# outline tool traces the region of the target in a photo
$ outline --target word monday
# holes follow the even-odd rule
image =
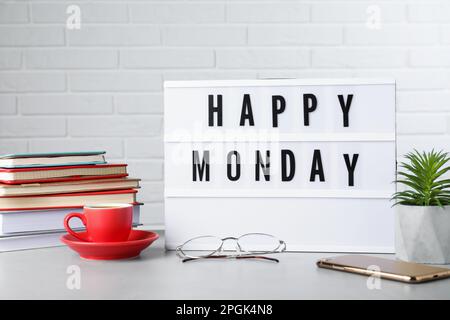
[[[204,150],[201,158],[198,150],[193,150],[192,155],[192,181],[210,181],[210,150]],[[219,127],[223,126],[223,95],[208,95],[208,127],[218,126]],[[270,150],[255,150],[255,181],[262,181],[262,176],[265,181],[270,181],[271,176],[270,167],[270,157],[272,156]],[[292,150],[286,149],[282,149],[280,153],[281,161],[281,180],[287,182],[292,180],[295,176],[296,166],[295,155]],[[311,157],[309,181],[314,182],[316,181],[325,182],[325,172],[320,149],[315,149]],[[227,178],[231,181],[236,181],[240,179],[241,173],[241,164],[239,151],[232,150],[227,153]],[[242,127],[255,125],[251,99],[249,94],[243,95],[239,124]],[[318,106],[318,100],[315,94],[305,93],[302,100],[303,126],[310,126],[310,114],[314,112]],[[271,110],[272,116],[272,127],[278,127],[278,120],[287,107],[285,98],[280,95],[272,95],[272,106]],[[348,94],[345,98],[344,95],[337,95],[342,114],[342,123],[343,127],[349,127],[349,114],[353,98],[353,94]],[[354,175],[359,154],[352,154],[344,153],[341,158],[345,163],[347,169],[349,186],[354,186]]]

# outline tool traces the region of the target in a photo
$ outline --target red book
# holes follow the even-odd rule
[[[96,165],[59,166],[52,167],[32,168],[8,169],[0,169],[0,182],[8,184],[19,184],[39,182],[48,182],[67,181],[71,179],[79,180],[86,179],[113,178],[127,177],[126,164],[98,164]]]
[[[129,189],[125,190],[118,190],[98,192],[75,193],[57,194],[48,195],[28,196],[0,197],[0,211],[11,211],[50,208],[73,207],[80,207],[90,203],[90,205],[104,203],[136,203],[136,195],[137,191],[133,189]]]
[[[46,182],[22,184],[4,184],[0,183],[0,197],[13,196],[29,196],[51,194],[69,193],[92,192],[115,190],[134,189],[140,188],[139,183],[140,179],[128,178],[127,177],[114,179],[110,178],[106,179],[101,175],[100,179],[78,179],[70,178],[70,181],[54,182]]]

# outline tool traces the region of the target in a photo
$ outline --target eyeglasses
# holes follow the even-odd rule
[[[248,233],[236,238],[234,237],[219,238],[215,236],[201,236],[190,239],[176,248],[176,253],[182,260],[184,262],[201,259],[233,258],[239,259],[260,259],[278,262],[280,260],[270,257],[266,257],[262,255],[284,252],[286,249],[286,243],[269,234],[261,233]],[[234,240],[235,244],[234,248],[228,249],[224,249],[224,243],[229,240]],[[188,250],[203,251],[203,254],[196,255],[188,254],[184,251],[190,251]],[[232,252],[227,255],[226,251]]]

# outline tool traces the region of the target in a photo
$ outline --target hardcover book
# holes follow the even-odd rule
[[[114,175],[117,177],[118,175],[123,176],[127,176],[126,164],[100,164],[96,165],[87,165],[65,166],[34,168],[4,169],[0,169],[0,182],[10,184],[19,184],[35,182],[66,181],[69,177],[90,176],[110,176]]]
[[[133,189],[129,189],[127,190],[118,190],[98,192],[74,193],[60,194],[29,196],[3,197],[0,198],[0,211],[5,211],[14,209],[19,210],[34,208],[36,209],[41,208],[54,208],[65,207],[82,206],[86,204],[113,203],[136,203],[136,195],[137,191]]]
[[[73,152],[51,153],[33,153],[11,154],[0,156],[0,168],[17,168],[36,167],[59,166],[85,165],[92,164],[104,164],[106,163],[104,155],[106,151],[88,151],[84,152]]]
[[[61,182],[17,184],[0,184],[0,197],[11,196],[22,196],[27,195],[29,196],[36,195],[67,193],[74,193],[85,192],[102,191],[128,189],[134,189],[139,188],[139,183],[140,179],[124,178],[112,178],[108,179],[78,180],[63,181]]]
[[[66,215],[72,212],[83,212],[83,206],[76,206],[78,207],[50,208],[43,208],[39,210],[32,209],[19,211],[15,210],[7,211],[0,211],[0,238],[48,232],[53,231],[64,231],[64,227],[63,222]],[[140,224],[140,209],[141,203],[134,203],[133,208],[133,225],[136,226]],[[75,230],[80,229],[85,229],[80,219],[72,219],[71,224]]]

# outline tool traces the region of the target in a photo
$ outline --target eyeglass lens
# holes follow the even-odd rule
[[[276,238],[270,235],[266,234],[252,233],[254,234],[247,234],[242,236],[238,239],[238,243],[240,247],[241,251],[250,252],[271,252],[277,250],[281,242]]]
[[[213,253],[218,250],[221,246],[223,241],[219,238],[214,236],[202,236],[200,237],[194,238],[186,242],[181,248],[184,251],[194,250],[197,251],[202,251],[201,255],[208,255]]]

